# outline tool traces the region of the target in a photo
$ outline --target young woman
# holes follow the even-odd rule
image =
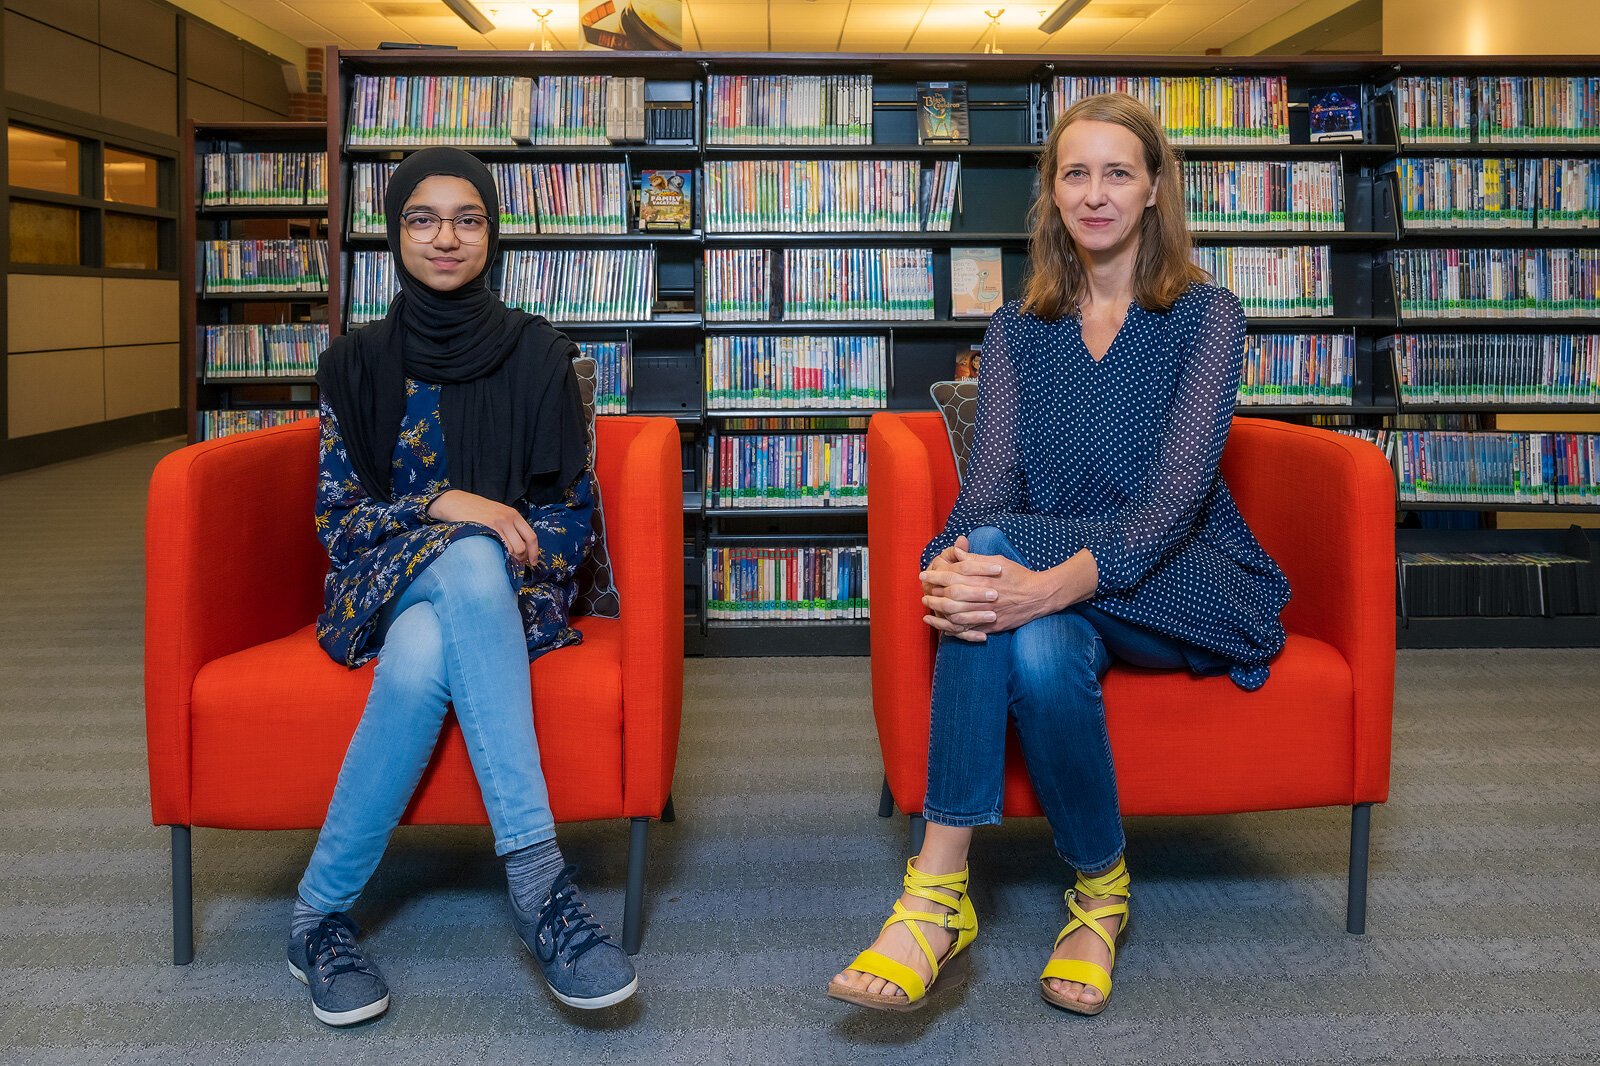
[[[1007,718],[1014,718],[1028,770],[1061,856],[1078,874],[1065,899],[1071,915],[1040,978],[1044,999],[1071,1012],[1097,1014],[1108,1001],[1116,944],[1126,933],[1130,881],[1099,681],[1113,662],[1231,676],[1242,688],[1258,689],[1285,637],[1278,615],[1289,596],[1287,580],[1246,528],[1217,469],[1237,396],[1245,324],[1240,302],[1190,263],[1179,166],[1151,112],[1127,94],[1107,94],[1079,101],[1056,122],[1040,161],[1026,296],[995,313],[984,341],[976,431],[965,483],[944,529],[924,551],[922,580],[927,623],[940,633],[933,684],[925,843],[907,866],[903,894],[876,942],[830,982],[830,996],[875,1008],[918,1008],[943,969],[976,939],[977,921],[968,893],[967,855],[974,826],[1000,823]]]
[[[483,163],[457,149],[431,148],[412,154],[395,170],[385,197],[388,243],[401,285],[385,319],[336,340],[320,361],[321,457],[315,523],[332,561],[316,635],[330,657],[353,668],[378,657],[371,693],[343,763],[324,825],[297,894],[288,946],[290,970],[310,987],[314,1016],[331,1025],[347,1025],[381,1014],[390,1003],[387,986],[346,914],[371,877],[437,744],[448,706],[455,710],[506,872],[517,930],[559,1001],[587,1009],[626,1000],[638,986],[631,962],[587,908],[558,849],[532,721],[529,660],[582,639],[568,623],[578,565],[592,545],[593,487],[582,408],[571,360],[576,347],[542,318],[509,309],[486,285],[499,234],[496,185]]]

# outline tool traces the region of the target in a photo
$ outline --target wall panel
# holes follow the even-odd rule
[[[101,70],[101,100],[99,112],[103,117],[171,135],[178,133],[178,110],[176,75],[151,65],[106,49],[101,49],[99,55]]]
[[[100,0],[5,0],[4,7],[56,28],[92,41],[99,40]]]
[[[224,124],[245,120],[245,104],[237,98],[191,79],[186,86],[186,115],[198,123]]]
[[[241,74],[243,49],[236,39],[191,18],[188,23],[186,52],[187,76],[191,79],[236,96],[241,95],[242,89]]]
[[[96,113],[100,103],[100,49],[94,44],[8,11],[4,15],[4,83],[6,90],[92,114]]]
[[[177,71],[177,13],[169,7],[144,0],[100,0],[101,43],[105,46],[170,72]]]
[[[244,49],[241,55],[241,97],[258,106],[286,116],[289,110],[289,90],[283,72],[283,64],[275,58]]]
[[[106,347],[104,353],[105,419],[113,419],[151,412],[176,409],[183,405],[179,387],[179,346],[175,343],[121,347]]]
[[[103,348],[75,350],[16,354],[8,355],[8,412],[7,435],[12,439],[50,431],[97,423],[105,419]]]
[[[102,278],[27,274],[10,274],[7,280],[7,350],[13,353],[64,349],[97,347],[105,343],[102,324]]]
[[[103,307],[104,311],[104,345],[130,345],[177,342],[181,327],[179,317],[180,300],[179,283],[175,280],[108,278],[104,281]]]

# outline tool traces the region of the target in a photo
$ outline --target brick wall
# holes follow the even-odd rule
[[[306,93],[290,93],[290,118],[295,120],[320,121],[326,117],[326,102],[324,76],[325,50],[319,46],[306,49]]]

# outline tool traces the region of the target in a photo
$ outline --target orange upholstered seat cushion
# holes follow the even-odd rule
[[[330,660],[317,643],[310,624],[289,636],[216,659],[203,666],[194,683],[192,710],[193,823],[224,828],[315,828],[322,824],[340,766],[367,699],[376,664],[352,671]],[[618,621],[585,617],[573,621],[584,634],[583,644],[551,652],[532,664],[533,718],[555,818],[562,822],[614,816],[622,803],[622,624]],[[485,823],[486,815],[460,730],[452,716],[404,820],[427,824]]]
[[[1327,643],[1291,632],[1281,655],[1273,661],[1269,680],[1258,692],[1245,693],[1226,677],[1199,678],[1186,671],[1151,671],[1117,664],[1104,679],[1103,692],[1123,814],[1206,814],[1347,804],[1353,788],[1353,677],[1344,656]],[[1040,814],[1020,758],[1008,758],[1004,808],[1009,815]]]

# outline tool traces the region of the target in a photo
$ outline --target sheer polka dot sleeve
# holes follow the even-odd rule
[[[1087,548],[1098,566],[1099,585],[1093,601],[1099,609],[1233,661],[1228,673],[1244,688],[1258,688],[1286,637],[1279,615],[1291,595],[1286,576],[1253,536],[1235,505],[1218,465],[1231,425],[1242,364],[1245,318],[1236,296],[1214,285],[1194,284],[1165,312],[1133,305],[1105,353],[1090,352],[1074,315],[1046,321],[1010,302],[995,313],[986,334],[976,421],[966,480],[942,533],[929,544],[922,562],[978,526],[997,526],[1033,570],[1048,570]]]
[[[1231,424],[1241,372],[1246,319],[1237,297],[1227,289],[1213,288],[1209,302],[1201,312],[1190,350],[1181,357],[1179,377],[1155,453],[1137,495],[1109,517],[1085,520],[1083,541],[1097,562],[1101,592],[1126,590],[1138,584],[1164,557],[1190,535],[1211,494],[1220,484],[1218,466]]]
[[[1023,473],[1017,438],[1021,393],[1018,371],[1005,336],[1009,305],[993,315],[985,332],[979,369],[979,392],[973,437],[968,457],[967,475],[944,529],[925,547],[920,565],[925,568],[934,557],[954,543],[957,538],[1018,509],[1023,499]]]

